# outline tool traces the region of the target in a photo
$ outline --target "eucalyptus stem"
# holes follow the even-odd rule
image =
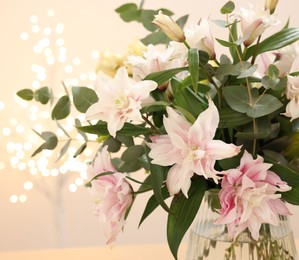
[[[152,127],[151,128],[155,134],[159,134],[160,132],[156,127],[148,118],[143,115],[142,114],[142,119],[148,124]]]

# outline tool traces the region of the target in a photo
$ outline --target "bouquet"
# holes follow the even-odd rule
[[[278,0],[267,0],[263,8],[245,7],[237,9],[231,0],[220,9],[222,20],[201,19],[195,23],[187,24],[188,14],[175,21],[170,17],[174,14],[164,7],[158,10],[143,9],[143,0],[139,6],[131,2],[121,6],[115,10],[125,22],[139,21],[150,33],[131,47],[129,53],[123,56],[103,53],[98,68],[99,74],[94,88],[71,86],[71,93],[64,84],[66,94],[55,100],[50,88],[46,87],[36,90],[24,89],[16,93],[22,98],[50,105],[53,120],[62,128],[59,122],[70,115],[72,106],[79,112],[85,114],[85,121],[81,122],[77,119],[74,123],[78,132],[84,137],[84,142],[74,156],[80,155],[88,144],[90,135],[96,135],[99,148],[96,158],[90,158],[87,186],[95,196],[96,213],[107,234],[107,244],[113,244],[123,227],[136,197],[148,192],[153,193],[146,205],[139,225],[158,207],[162,207],[168,215],[167,228],[167,238],[170,249],[175,258],[182,239],[195,217],[204,194],[207,190],[218,189],[220,206],[217,210],[220,216],[214,225],[225,224],[231,237],[235,238],[246,229],[254,239],[258,240],[261,224],[277,225],[279,215],[291,215],[285,202],[299,205],[299,61],[298,51],[299,29],[290,27],[288,23],[283,24],[279,21],[275,12]],[[58,137],[51,131],[38,133],[44,141],[34,155],[45,149],[53,150],[57,147]],[[213,35],[210,28],[213,21],[227,33],[227,38],[221,39]],[[145,177],[141,180],[134,178],[135,171],[143,171]],[[268,27],[277,28],[275,33],[267,36]],[[60,152],[60,158],[68,148],[67,142]],[[139,189],[133,189],[131,183],[138,183]],[[222,53],[217,52],[217,48],[222,48]]]

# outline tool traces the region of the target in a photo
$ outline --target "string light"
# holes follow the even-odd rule
[[[39,147],[32,137],[27,136],[28,122],[24,123],[22,118],[18,118],[12,117],[9,121],[10,126],[4,126],[1,130],[2,135],[9,138],[14,132],[22,136],[26,136],[26,141],[22,143],[18,141],[8,141],[5,148],[10,155],[9,165],[22,174],[29,173],[28,178],[23,184],[24,191],[31,191],[35,186],[33,181],[42,178],[54,178],[61,174],[63,175],[71,172],[75,172],[79,175],[74,175],[73,183],[69,184],[68,188],[70,192],[76,192],[84,183],[87,178],[87,169],[86,160],[90,161],[90,158],[81,161],[73,158],[79,146],[73,140],[67,152],[62,158],[60,162],[60,166],[53,168],[53,151],[49,150],[43,150],[35,159],[28,159],[30,151]],[[92,71],[84,73],[78,74],[78,78],[73,76],[79,66],[83,63],[79,57],[68,58],[68,51],[63,35],[65,28],[64,24],[59,22],[53,27],[40,23],[39,18],[35,15],[31,15],[30,20],[31,24],[29,28],[29,32],[24,31],[20,33],[20,40],[29,42],[34,41],[32,45],[33,53],[40,56],[44,62],[39,64],[33,63],[30,68],[35,77],[31,84],[32,89],[36,90],[49,83],[46,81],[55,82],[53,70],[57,68],[62,68],[64,73],[69,75],[67,77],[59,74],[59,79],[64,78],[67,86],[81,85],[85,81],[84,85],[90,84],[94,82],[96,78],[96,74]],[[38,103],[31,103],[22,99],[15,95],[14,97],[16,102],[20,108],[29,112],[29,119],[33,128],[36,132],[41,133],[49,127],[44,125],[44,122],[48,123],[51,116],[50,111],[42,111]],[[61,123],[66,131],[76,138],[76,141],[84,141],[82,136],[75,132],[74,123],[75,118],[72,115]],[[12,194],[9,199],[11,203],[25,203],[28,199],[27,194]],[[82,158],[92,156],[92,150],[88,148],[81,154]],[[62,129],[58,129],[55,134],[62,139],[66,137]],[[48,8],[47,13],[48,17],[55,17],[55,11]],[[91,53],[94,60],[99,57],[99,52],[95,50]],[[6,108],[5,103],[0,100],[0,111]],[[79,121],[85,121],[84,115],[78,114]],[[5,164],[0,161],[0,170],[5,169]],[[64,66],[60,66],[60,63],[64,63]],[[59,94],[54,97],[59,98]],[[37,36],[41,38],[36,40]],[[48,73],[51,68],[51,74]]]

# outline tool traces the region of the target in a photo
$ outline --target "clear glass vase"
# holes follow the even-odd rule
[[[260,231],[260,237],[259,241],[252,239],[249,232],[246,230],[239,235],[236,241],[234,241],[229,237],[225,225],[215,225],[214,223],[217,218],[218,220],[219,215],[215,209],[219,209],[220,207],[218,196],[218,191],[207,191],[203,199],[198,213],[191,228],[187,252],[187,260],[203,260],[201,259],[223,260],[298,260],[293,234],[286,216],[280,216],[280,224],[277,226],[267,224],[263,224]]]

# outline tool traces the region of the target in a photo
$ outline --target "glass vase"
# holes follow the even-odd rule
[[[275,226],[268,224],[263,224],[260,231],[260,237],[258,241],[254,240],[250,235],[248,230],[243,231],[234,242],[228,234],[225,225],[215,225],[214,222],[218,219],[219,215],[215,209],[219,209],[220,205],[218,197],[218,191],[206,191],[204,196],[198,213],[191,228],[187,252],[187,260],[203,260],[201,259],[221,260],[298,260],[293,234],[286,216],[280,216],[279,226]]]

